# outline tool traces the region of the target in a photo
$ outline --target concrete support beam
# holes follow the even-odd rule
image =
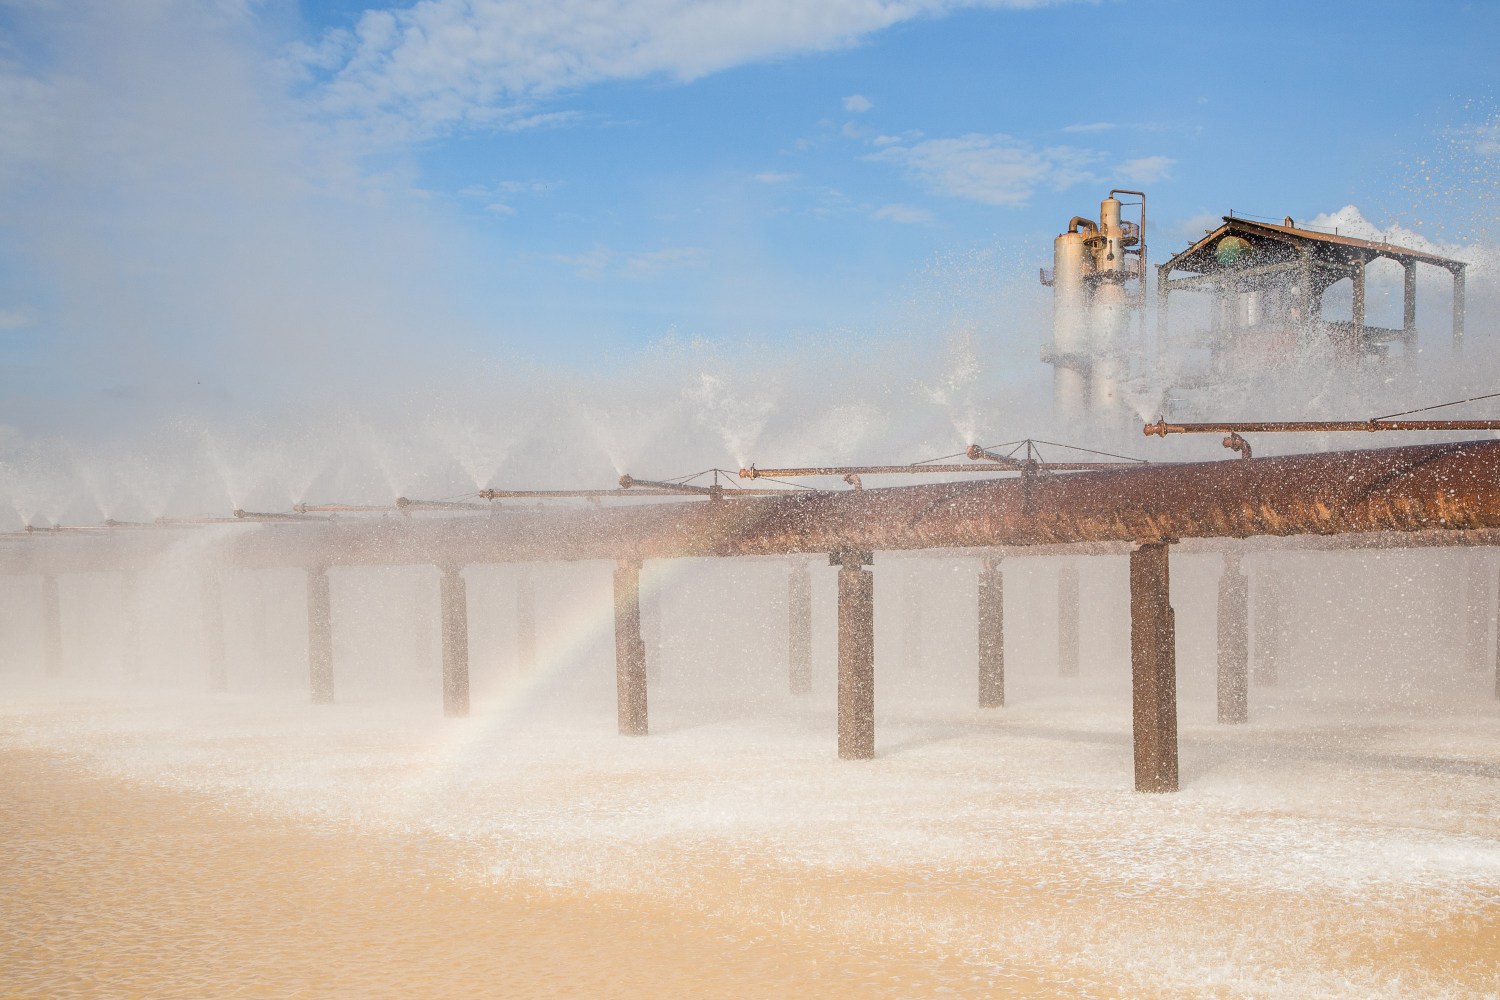
[[[1452,310],[1452,350],[1455,355],[1462,355],[1465,329],[1465,298],[1466,268],[1457,266],[1453,271]]]
[[[52,677],[60,676],[63,672],[61,610],[59,585],[56,576],[46,575],[41,578],[42,618],[42,655],[44,671],[47,676]]]
[[[644,736],[648,734],[648,681],[646,672],[644,643],[641,634],[639,584],[640,562],[620,561],[614,573],[614,599],[617,679],[617,705],[619,734],[627,736]]]
[[[811,575],[805,559],[795,559],[791,565],[788,580],[788,681],[790,693],[794,696],[806,696],[812,692],[812,620]]]
[[[224,615],[223,610],[221,577],[217,567],[210,566],[204,569],[201,580],[202,617],[207,676],[209,689],[216,692],[228,691],[228,687]]]
[[[1074,678],[1079,676],[1080,648],[1080,596],[1078,567],[1072,563],[1065,563],[1058,572],[1058,665],[1059,677]]]
[[[1256,684],[1269,687],[1277,685],[1286,647],[1285,612],[1280,584],[1274,569],[1269,563],[1263,562],[1256,574],[1253,611],[1254,637],[1253,679]]]
[[[537,666],[537,644],[535,586],[531,566],[523,565],[519,571],[517,582],[517,655],[520,672],[526,676],[533,675]]]
[[[1362,261],[1352,266],[1352,307],[1353,341],[1349,346],[1351,350],[1359,351],[1363,344],[1364,327],[1366,320],[1366,269]]]
[[[1414,334],[1416,329],[1416,309],[1417,277],[1415,261],[1404,261],[1403,266],[1403,332],[1409,335]]]
[[[1489,662],[1488,649],[1491,615],[1491,604],[1489,592],[1489,573],[1485,565],[1486,561],[1483,551],[1462,553],[1466,566],[1465,609],[1465,637],[1466,661],[1470,670],[1483,671]]]
[[[334,682],[331,622],[331,590],[327,567],[315,567],[307,572],[307,601],[308,647],[311,698],[314,703],[332,703],[334,699]]]
[[[466,582],[459,567],[454,565],[441,566],[440,591],[441,650],[443,698],[444,716],[459,717],[468,716],[470,705],[469,645]]]
[[[1249,583],[1242,571],[1238,554],[1226,553],[1218,587],[1217,618],[1217,719],[1220,724],[1241,724],[1248,721],[1249,611]]]
[[[1134,756],[1136,791],[1173,793],[1179,789],[1175,661],[1175,623],[1169,595],[1168,544],[1160,542],[1141,543],[1129,556]]]
[[[841,759],[872,759],[874,755],[874,598],[873,574],[863,568],[872,561],[872,552],[841,552],[830,555],[831,564],[840,566],[838,577],[838,752]]]
[[[978,628],[978,703],[981,708],[1003,707],[1005,703],[1003,577],[998,558],[986,557],[981,563],[978,578],[977,612]]]

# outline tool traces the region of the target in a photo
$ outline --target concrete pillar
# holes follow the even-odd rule
[[[1364,329],[1366,318],[1366,271],[1363,260],[1353,265],[1352,276],[1352,317],[1353,329],[1349,349],[1357,353],[1362,350],[1364,343]]]
[[[792,563],[788,579],[788,680],[790,693],[795,696],[805,696],[812,692],[812,621],[811,576],[806,560],[797,558]]]
[[[1466,661],[1470,670],[1483,671],[1488,663],[1488,645],[1490,626],[1490,615],[1489,574],[1486,568],[1483,550],[1463,551],[1460,556],[1466,564],[1465,635]]]
[[[1058,570],[1058,663],[1059,677],[1072,678],[1079,676],[1080,616],[1079,573],[1075,564],[1065,563]]]
[[[59,585],[56,576],[46,575],[41,578],[42,616],[42,655],[45,674],[50,677],[60,676],[63,672],[61,614]]]
[[[314,703],[332,703],[334,699],[334,683],[331,623],[331,591],[327,567],[321,566],[307,570],[307,600],[308,646],[311,698]]]
[[[629,736],[643,736],[648,734],[648,682],[646,673],[644,644],[641,637],[639,591],[640,562],[622,560],[617,566],[614,575],[614,599],[617,679],[617,706],[619,734]]]
[[[521,566],[517,581],[517,649],[519,669],[523,675],[530,676],[535,672],[537,666],[535,588],[531,566]]]
[[[224,615],[222,601],[222,584],[218,568],[211,566],[204,569],[201,580],[203,632],[208,683],[210,691],[221,692],[228,690]]]
[[[454,565],[441,565],[440,592],[441,647],[443,706],[444,716],[459,717],[468,716],[470,704],[469,648],[466,582],[462,575],[461,567]]]
[[[1403,265],[1403,331],[1409,338],[1416,332],[1416,303],[1417,285],[1416,262],[1407,260]],[[1410,339],[1407,347],[1411,346]]]
[[[1465,319],[1465,280],[1466,270],[1462,265],[1453,270],[1452,311],[1452,350],[1455,355],[1461,355],[1463,350]]]
[[[1134,760],[1136,791],[1173,792],[1179,789],[1175,660],[1175,623],[1169,595],[1168,544],[1160,542],[1141,543],[1129,556]]]
[[[1226,553],[1218,587],[1217,618],[1217,721],[1222,724],[1240,724],[1248,721],[1248,679],[1249,645],[1248,618],[1249,586],[1247,577],[1243,574],[1238,553]]]
[[[1256,684],[1269,687],[1279,684],[1279,674],[1286,643],[1283,597],[1277,576],[1269,562],[1262,562],[1256,574],[1253,609],[1254,645],[1253,679]]]
[[[123,675],[130,678],[138,677],[141,671],[141,613],[139,587],[139,572],[128,569],[120,575],[120,611],[122,620],[120,657]]]
[[[1003,586],[1003,575],[997,558],[987,557],[982,560],[979,572],[977,609],[978,629],[978,703],[981,708],[1003,707],[1005,703]]]
[[[841,552],[830,555],[831,564],[839,566],[838,583],[838,752],[841,759],[869,759],[874,757],[874,599],[873,575],[862,567],[872,562],[872,552]]]

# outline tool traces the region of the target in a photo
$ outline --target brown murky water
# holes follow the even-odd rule
[[[332,997],[336,996],[701,997],[1056,995],[1060,982],[1024,972],[982,978],[956,960],[816,936],[712,913],[713,901],[699,899],[676,907],[615,894],[574,894],[455,878],[465,860],[444,844],[315,827],[271,815],[232,812],[205,797],[91,776],[61,757],[32,751],[4,750],[0,760],[0,993],[9,996]]]

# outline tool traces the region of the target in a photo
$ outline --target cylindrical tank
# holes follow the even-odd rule
[[[1080,416],[1088,404],[1089,388],[1086,374],[1069,365],[1067,354],[1081,359],[1090,353],[1089,332],[1089,291],[1087,275],[1093,269],[1083,233],[1071,231],[1060,235],[1054,240],[1053,305],[1054,405],[1057,415],[1066,419]]]
[[[1121,356],[1126,347],[1125,338],[1130,318],[1131,302],[1124,289],[1126,261],[1123,242],[1124,230],[1121,224],[1121,202],[1110,196],[1101,202],[1099,238],[1093,250],[1097,276],[1091,298],[1090,323],[1093,341],[1094,371],[1091,389],[1093,407],[1107,411],[1117,400],[1119,373],[1123,367]]]

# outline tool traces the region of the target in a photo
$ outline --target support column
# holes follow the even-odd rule
[[[1248,613],[1249,586],[1247,577],[1242,573],[1239,553],[1226,552],[1218,587],[1217,618],[1217,719],[1220,724],[1240,724],[1248,721],[1248,666],[1249,658]]]
[[[531,567],[523,564],[519,572],[517,582],[517,652],[520,672],[527,677],[534,674],[537,665],[536,642],[535,587]]]
[[[201,580],[204,644],[209,690],[222,693],[228,689],[224,616],[222,602],[222,584],[218,568],[210,566],[204,569]]]
[[[1490,618],[1489,575],[1484,564],[1484,550],[1463,551],[1460,557],[1467,563],[1466,571],[1465,630],[1466,662],[1470,670],[1483,671],[1488,660],[1488,646]]]
[[[1005,703],[1003,587],[1003,575],[997,557],[985,557],[981,563],[978,578],[977,612],[978,626],[978,703],[981,708],[1003,707]]]
[[[1134,759],[1136,791],[1173,792],[1179,790],[1175,660],[1175,621],[1169,597],[1168,544],[1161,542],[1141,543],[1130,555],[1130,584]]]
[[[1066,562],[1058,571],[1058,663],[1059,677],[1074,678],[1079,677],[1080,615],[1079,574],[1076,565]]]
[[[1353,327],[1352,336],[1348,348],[1356,354],[1362,351],[1364,344],[1364,332],[1366,317],[1366,270],[1363,260],[1353,265],[1352,276],[1352,321]]]
[[[619,734],[627,736],[643,736],[648,734],[648,720],[647,681],[644,644],[641,637],[639,591],[640,562],[621,560],[614,573],[614,599],[617,679],[617,705]]]
[[[788,680],[790,693],[795,696],[806,696],[812,692],[812,620],[811,577],[806,560],[798,558],[792,562],[788,580]]]
[[[327,566],[320,566],[307,570],[307,599],[308,645],[311,697],[314,703],[332,703],[334,699],[334,683],[331,623],[331,592]]]
[[[1254,633],[1254,652],[1253,679],[1256,684],[1270,687],[1279,684],[1279,674],[1285,642],[1285,626],[1282,594],[1274,568],[1268,561],[1262,561],[1257,573],[1253,609]]]
[[[467,590],[461,567],[454,565],[443,565],[441,569],[440,591],[441,653],[444,715],[452,717],[468,716],[470,704],[470,682],[467,602]]]
[[[1417,277],[1415,261],[1403,261],[1403,332],[1406,336],[1406,346],[1408,350],[1415,346]]]
[[[58,580],[54,575],[46,575],[41,578],[42,615],[42,655],[45,674],[50,677],[58,677],[63,673],[60,594]]]
[[[646,590],[642,598],[641,612],[642,618],[643,655],[645,660],[648,685],[654,685],[660,680],[662,664],[661,613],[661,596],[659,590],[652,588]]]
[[[1455,355],[1461,355],[1463,351],[1465,324],[1465,284],[1466,268],[1461,265],[1453,270],[1452,311],[1452,350]]]
[[[841,552],[830,554],[830,564],[840,566],[838,577],[838,750],[840,759],[872,759],[874,755],[874,600],[873,574],[862,568],[872,562],[872,552]]]

